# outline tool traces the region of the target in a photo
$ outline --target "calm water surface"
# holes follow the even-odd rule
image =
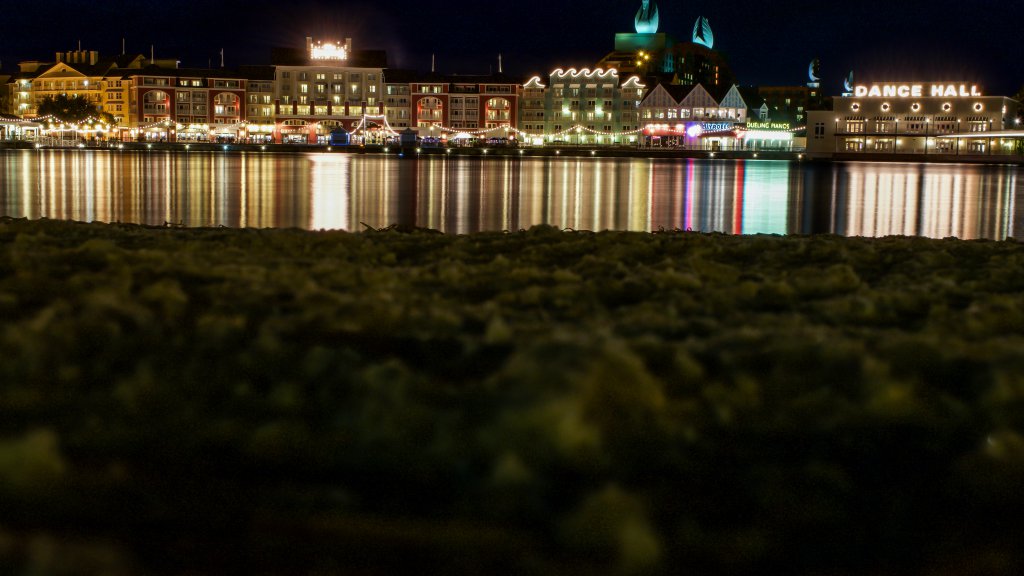
[[[397,223],[438,229],[451,233],[520,229],[543,223],[580,230],[632,230],[685,229],[743,234],[832,233],[855,236],[909,235],[1001,239],[1023,235],[1024,217],[1017,212],[1022,188],[1017,167],[895,163],[805,164],[769,161],[536,158],[514,159],[430,158],[411,160],[394,157],[339,154],[299,155],[204,153],[123,153],[103,151],[0,151],[0,216],[151,224],[176,223],[188,226],[273,227],[361,230],[364,225],[382,227]]]

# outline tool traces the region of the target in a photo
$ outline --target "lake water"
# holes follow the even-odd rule
[[[1018,167],[891,163],[793,163],[780,161],[676,160],[579,158],[446,158],[400,159],[394,156],[337,154],[125,153],[107,151],[29,150],[0,152],[0,216],[150,224],[174,223],[193,227],[216,226],[362,230],[365,226],[412,225],[456,233],[520,229],[543,223],[579,230],[637,230],[679,229],[737,234],[797,234],[830,233],[854,236],[909,235],[1001,239],[1022,235],[1023,218],[1018,209],[1022,188]]]

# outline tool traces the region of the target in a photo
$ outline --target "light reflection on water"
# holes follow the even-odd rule
[[[0,152],[0,214],[6,216],[193,226],[274,227],[357,230],[399,224],[433,228],[452,233],[520,229],[543,223],[579,230],[634,230],[683,229],[741,234],[831,233],[861,236],[905,235],[1002,239],[1019,234],[1016,197],[1021,193],[1017,167],[922,164],[798,164],[778,161],[680,160],[560,158],[487,159],[453,158],[400,159],[395,156],[186,153],[132,153],[42,150]]]

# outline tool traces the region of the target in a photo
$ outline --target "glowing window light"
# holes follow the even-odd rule
[[[332,42],[323,42],[325,43],[314,44],[311,48],[310,58],[314,60],[348,60],[347,48],[342,45],[336,44]]]

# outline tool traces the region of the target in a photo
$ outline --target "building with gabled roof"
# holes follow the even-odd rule
[[[649,90],[639,105],[640,123],[647,144],[694,147],[712,149],[723,149],[735,147],[738,134],[747,120],[748,107],[738,87],[734,85],[730,87],[713,86],[708,88],[700,84],[680,85],[660,83]]]

